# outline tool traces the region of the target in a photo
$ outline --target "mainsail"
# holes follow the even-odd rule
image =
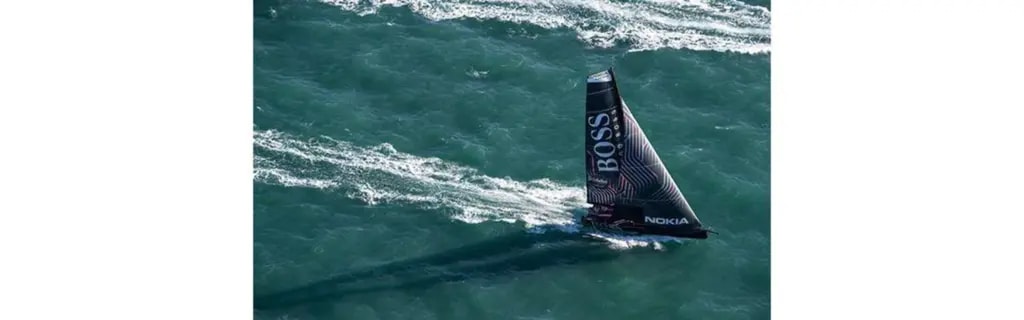
[[[639,208],[645,223],[685,230],[701,230],[701,224],[660,159],[633,115],[620,96],[612,69],[589,75],[587,81],[586,112],[586,138],[587,202],[598,205]]]

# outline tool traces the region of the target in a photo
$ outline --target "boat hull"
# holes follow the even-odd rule
[[[656,235],[694,239],[707,239],[709,231],[704,229],[696,229],[689,227],[675,227],[658,225],[639,222],[624,218],[605,215],[588,214],[582,217],[580,223],[586,227],[592,227],[602,232],[634,234],[639,235]]]

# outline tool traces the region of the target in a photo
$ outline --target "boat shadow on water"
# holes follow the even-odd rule
[[[578,233],[551,232],[541,233],[518,232],[430,255],[351,272],[295,288],[273,293],[254,296],[254,308],[258,310],[270,310],[331,301],[349,295],[382,291],[426,288],[437,284],[478,278],[499,277],[518,272],[527,272],[553,266],[591,263],[612,260],[624,255],[649,254],[654,250],[612,250],[606,241],[590,238]]]

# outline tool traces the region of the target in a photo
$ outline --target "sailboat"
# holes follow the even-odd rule
[[[613,71],[609,69],[588,75],[586,91],[586,186],[587,200],[592,206],[581,220],[582,225],[595,228],[602,231],[660,235],[684,238],[707,239],[709,231],[705,229],[686,200],[620,95]]]

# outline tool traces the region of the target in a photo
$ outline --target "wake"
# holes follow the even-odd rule
[[[568,186],[544,179],[523,182],[505,178],[496,178],[480,174],[477,170],[431,157],[421,157],[397,151],[388,143],[370,147],[364,147],[326,137],[304,139],[273,130],[253,131],[255,152],[254,165],[254,181],[277,185],[343,191],[347,197],[360,200],[368,205],[396,204],[449,212],[454,219],[468,223],[497,221],[511,223],[523,222],[530,232],[541,233],[551,231],[574,233],[584,232],[590,236],[608,241],[613,248],[647,247],[661,248],[660,242],[679,240],[670,237],[652,236],[626,236],[587,232],[576,223],[572,211],[587,207],[584,188],[575,186]]]
[[[413,12],[433,21],[465,19],[490,20],[534,25],[547,29],[567,28],[574,31],[580,40],[597,47],[611,47],[622,44],[627,45],[635,52],[665,48],[703,50],[757,54],[770,52],[770,34],[771,12],[763,7],[750,5],[736,0],[652,0],[626,1],[595,0],[325,0],[321,1],[361,15],[373,14],[385,6],[406,7]]]

